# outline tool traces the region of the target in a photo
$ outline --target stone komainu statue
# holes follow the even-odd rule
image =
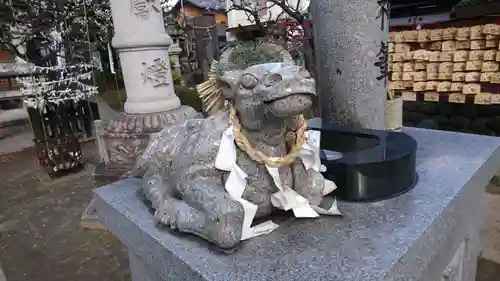
[[[296,65],[288,53],[276,45],[263,43],[237,46],[224,52],[220,62],[214,62],[209,80],[198,87],[206,110],[212,114],[209,118],[188,120],[184,124],[166,128],[153,138],[142,157],[137,162],[134,176],[142,178],[142,190],[154,209],[156,219],[162,224],[179,231],[195,234],[223,248],[231,248],[239,244],[242,239],[246,209],[242,203],[249,202],[257,207],[255,218],[270,215],[274,207],[272,196],[279,190],[275,180],[269,173],[269,168],[276,168],[283,188],[288,188],[301,195],[312,206],[318,206],[324,194],[325,180],[320,173],[312,169],[307,170],[297,156],[305,141],[306,123],[301,114],[310,108],[315,92],[315,82],[307,70]],[[228,128],[233,128],[236,146],[235,162],[246,175],[246,184],[239,201],[228,192],[226,184],[232,171],[218,169],[215,164],[221,144],[223,133],[228,132]]]

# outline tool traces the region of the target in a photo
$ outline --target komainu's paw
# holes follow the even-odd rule
[[[242,236],[242,232],[244,213],[243,208],[238,202],[233,202],[238,204],[234,206],[228,210],[223,214],[217,215],[210,220],[206,225],[207,231],[208,229],[209,240],[216,244],[221,248],[228,249],[232,248],[236,246],[240,243]]]
[[[154,216],[158,222],[172,229],[179,229],[178,225],[179,217],[178,210],[176,210],[172,205],[174,204],[161,204],[160,208],[158,208],[155,212]]]
[[[159,208],[155,212],[155,217],[158,222],[174,230],[195,234],[204,238],[222,248],[229,249],[238,245],[241,240],[244,215],[243,207],[238,202],[230,200],[223,203],[225,207],[221,209],[221,213],[214,212],[207,217],[206,213],[187,205],[185,201],[170,198],[161,203]]]
[[[312,169],[306,171],[301,163],[294,163],[294,190],[307,199],[308,199],[310,204],[318,206],[321,202],[323,197],[323,191],[325,187],[325,180],[322,174]]]

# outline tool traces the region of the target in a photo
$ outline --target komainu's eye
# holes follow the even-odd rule
[[[253,89],[258,83],[258,79],[254,76],[251,74],[244,74],[241,79],[241,82],[240,82],[243,87],[247,89]]]
[[[272,86],[282,81],[282,76],[279,74],[278,74],[274,73],[276,74],[271,74],[266,77],[265,84],[268,87]]]

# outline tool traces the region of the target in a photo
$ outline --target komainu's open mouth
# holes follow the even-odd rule
[[[287,96],[282,96],[275,98],[263,101],[264,104],[271,104],[275,102],[284,100],[292,98],[297,97],[305,96],[310,97],[314,96],[314,94],[306,93],[293,93],[295,94],[285,95]]]

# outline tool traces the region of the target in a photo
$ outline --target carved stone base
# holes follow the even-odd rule
[[[167,126],[184,122],[189,119],[196,118],[202,118],[202,114],[187,106],[183,106],[178,109],[166,112],[151,114],[136,115],[122,114],[119,120],[104,121],[98,120],[95,124],[98,150],[102,161],[96,168],[93,174],[95,187],[99,187],[119,181],[125,174],[133,169],[137,158],[142,154],[149,142],[151,134],[158,132]],[[81,221],[82,228],[89,230],[102,230],[106,228],[99,221],[95,214],[95,208],[92,201],[82,216]]]
[[[178,109],[166,112],[151,114],[135,115],[123,114],[119,120],[113,120],[105,122],[101,121],[96,126],[99,150],[101,157],[105,164],[118,172],[128,171],[132,169],[138,156],[143,152],[150,140],[151,134],[158,132],[166,126],[182,123],[189,119],[202,117],[201,113],[196,112],[192,107],[183,106]]]
[[[183,106],[175,110],[165,112],[150,114],[130,115],[132,114],[123,114],[119,120],[114,120],[110,121],[106,129],[106,131],[110,134],[150,133],[158,132],[164,127],[168,125],[181,123],[188,119],[201,117],[201,113],[197,112],[192,108],[187,106]]]
[[[99,187],[103,186],[119,181],[123,175],[130,171],[128,167],[123,167],[118,165],[114,165],[110,164],[106,165],[104,162],[100,162],[96,167],[94,171],[92,177],[93,175],[94,186]]]

